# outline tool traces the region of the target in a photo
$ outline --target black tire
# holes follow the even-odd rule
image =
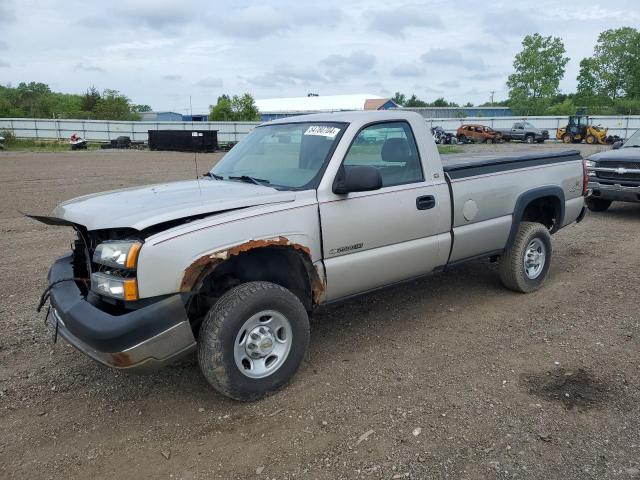
[[[562,137],[562,142],[566,144],[573,143],[575,143],[574,136],[569,133],[565,133]]]
[[[530,144],[534,143],[534,139],[535,140],[533,135],[526,135],[524,141],[525,143]]]
[[[236,400],[245,401],[257,400],[273,393],[283,386],[294,376],[304,357],[309,341],[309,322],[307,312],[299,299],[287,289],[269,282],[249,282],[238,286],[225,293],[210,310],[203,321],[198,338],[198,361],[202,372],[208,382],[219,392]],[[245,375],[236,364],[234,353],[236,338],[247,320],[263,310],[275,311],[285,316],[290,323],[292,335],[291,347],[282,364],[273,373],[261,378],[251,378]]]
[[[550,234],[548,230],[544,225],[534,222],[520,222],[514,243],[500,258],[499,269],[501,280],[505,287],[518,292],[527,293],[537,290],[541,287],[546,277],[550,266],[552,254],[552,247]],[[525,255],[535,240],[543,246],[545,256],[544,261],[538,274],[533,278],[526,273],[525,268]]]
[[[492,144],[494,143],[494,139],[490,138],[487,138],[485,141],[486,144]]]
[[[609,200],[598,198],[590,197],[586,199],[586,204],[588,209],[594,212],[602,212],[607,210],[611,205],[613,201]]]

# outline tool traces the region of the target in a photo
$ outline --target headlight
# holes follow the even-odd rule
[[[585,163],[588,169],[589,168],[595,168],[596,166],[596,162],[591,160],[586,160]]]
[[[123,300],[129,301],[138,299],[137,281],[134,279],[117,277],[102,273],[93,273],[91,276],[91,289],[96,293]]]
[[[93,256],[93,262],[116,268],[129,269],[135,269],[137,262],[138,254],[142,244],[137,241],[109,241],[100,244],[97,246]]]

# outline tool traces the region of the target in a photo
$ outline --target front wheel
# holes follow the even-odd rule
[[[499,268],[501,281],[508,288],[517,292],[528,293],[540,289],[547,275],[550,265],[552,254],[552,247],[550,233],[544,225],[534,222],[523,222],[519,225],[514,244],[501,256]]]
[[[487,138],[485,141],[485,143],[489,144],[493,144],[494,143],[494,139],[490,138]]]
[[[309,341],[309,322],[307,312],[299,299],[290,291],[278,285],[267,282],[249,282],[238,286],[225,293],[209,311],[201,327],[198,339],[198,361],[203,375],[216,390],[226,396],[243,401],[257,400],[279,389],[291,379],[301,364]]]
[[[602,212],[607,210],[611,206],[612,202],[611,200],[607,200],[599,198],[590,197],[586,199],[586,204],[589,210],[596,212]]]
[[[527,135],[525,138],[525,143],[530,144],[534,143],[534,136],[530,135]]]

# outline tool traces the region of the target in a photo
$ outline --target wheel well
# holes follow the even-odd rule
[[[527,221],[540,223],[544,225],[552,232],[554,232],[558,230],[562,221],[561,217],[562,215],[560,199],[555,196],[545,196],[531,201],[525,208],[520,221]]]
[[[245,250],[241,247],[222,252],[217,255],[206,256],[193,263],[185,272],[182,289],[191,293],[188,311],[194,327],[197,328],[203,317],[220,296],[235,286],[252,281],[265,281],[277,284],[287,289],[298,297],[308,312],[318,303],[324,290],[324,283],[319,273],[313,264],[307,250],[297,245],[286,244],[278,244],[279,240],[273,243]]]

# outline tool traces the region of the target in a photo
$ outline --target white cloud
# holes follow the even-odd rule
[[[439,29],[443,28],[443,24],[439,17],[428,4],[412,5],[401,4],[394,7],[366,12],[369,19],[369,29],[373,31],[378,31],[393,36],[403,37],[408,29]]]
[[[451,48],[434,48],[424,53],[420,58],[425,63],[433,65],[459,66],[460,67],[471,70],[483,70],[485,65],[480,52],[473,52],[472,55],[463,56],[459,51]]]
[[[398,65],[391,70],[391,74],[396,77],[416,77],[422,75],[423,69],[414,64],[408,63],[405,63]]]
[[[209,76],[202,79],[196,82],[195,85],[199,87],[206,88],[214,88],[218,89],[223,87],[224,83],[222,79],[217,77],[213,77]]]
[[[348,78],[355,75],[363,74],[370,71],[374,66],[376,62],[376,57],[362,50],[358,50],[348,55],[336,54],[329,55],[321,61],[321,65],[325,68],[329,77],[338,80]]]

